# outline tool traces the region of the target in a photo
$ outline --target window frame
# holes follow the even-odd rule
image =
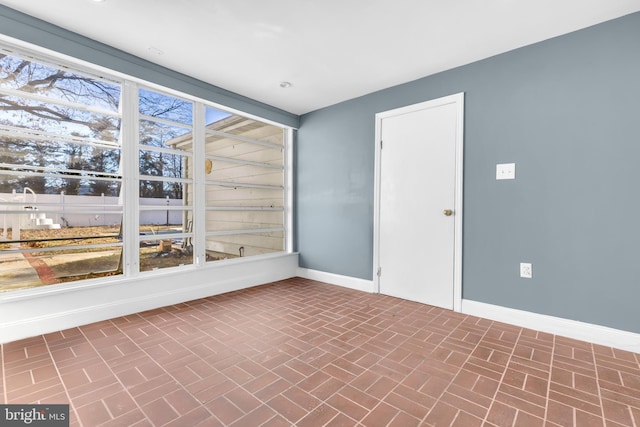
[[[205,195],[206,178],[204,161],[195,161],[192,180],[194,198],[193,205],[187,208],[193,210],[193,229],[191,233],[178,233],[170,237],[192,238],[194,243],[193,264],[150,271],[140,271],[139,244],[144,238],[139,236],[140,224],[139,182],[145,178],[140,174],[138,156],[141,149],[146,149],[140,142],[138,127],[141,120],[148,119],[138,111],[138,91],[142,88],[193,102],[193,115],[192,130],[194,141],[190,155],[194,160],[207,158],[205,151],[206,126],[204,110],[209,107],[280,128],[283,133],[282,158],[283,164],[283,227],[279,229],[283,234],[283,250],[263,255],[252,255],[247,260],[293,253],[293,193],[291,188],[293,180],[293,128],[288,125],[254,115],[148,81],[24,42],[8,40],[0,36],[0,51],[61,69],[70,68],[72,72],[119,83],[122,91],[119,114],[121,118],[120,137],[122,143],[120,147],[122,175],[119,179],[123,198],[122,211],[122,243],[123,271],[121,275],[74,281],[32,288],[18,289],[0,293],[0,301],[21,296],[35,295],[109,283],[113,281],[134,278],[140,275],[167,274],[177,268],[216,268],[229,263],[243,262],[243,259],[232,259],[206,263],[206,218],[207,209]],[[81,143],[90,145],[97,142],[88,140]],[[101,114],[107,112],[99,108]]]

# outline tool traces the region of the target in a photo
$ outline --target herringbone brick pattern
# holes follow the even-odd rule
[[[512,326],[382,295],[369,294],[298,278],[207,298],[2,345],[0,395],[5,403],[71,403],[71,426],[370,426],[629,426],[640,427],[640,355]]]

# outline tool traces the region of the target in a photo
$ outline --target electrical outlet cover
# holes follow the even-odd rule
[[[496,180],[502,180],[515,179],[515,163],[508,163],[504,164],[496,164]]]

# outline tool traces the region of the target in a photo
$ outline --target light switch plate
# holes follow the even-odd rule
[[[496,164],[496,180],[515,179],[515,163],[508,163],[504,164]]]

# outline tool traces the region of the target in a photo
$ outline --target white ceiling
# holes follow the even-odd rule
[[[167,67],[223,88],[296,114],[300,114],[537,42],[640,10],[640,0],[235,0],[108,0],[101,2],[90,0],[0,0],[2,4]],[[292,86],[286,90],[279,86],[282,81],[292,82]]]

